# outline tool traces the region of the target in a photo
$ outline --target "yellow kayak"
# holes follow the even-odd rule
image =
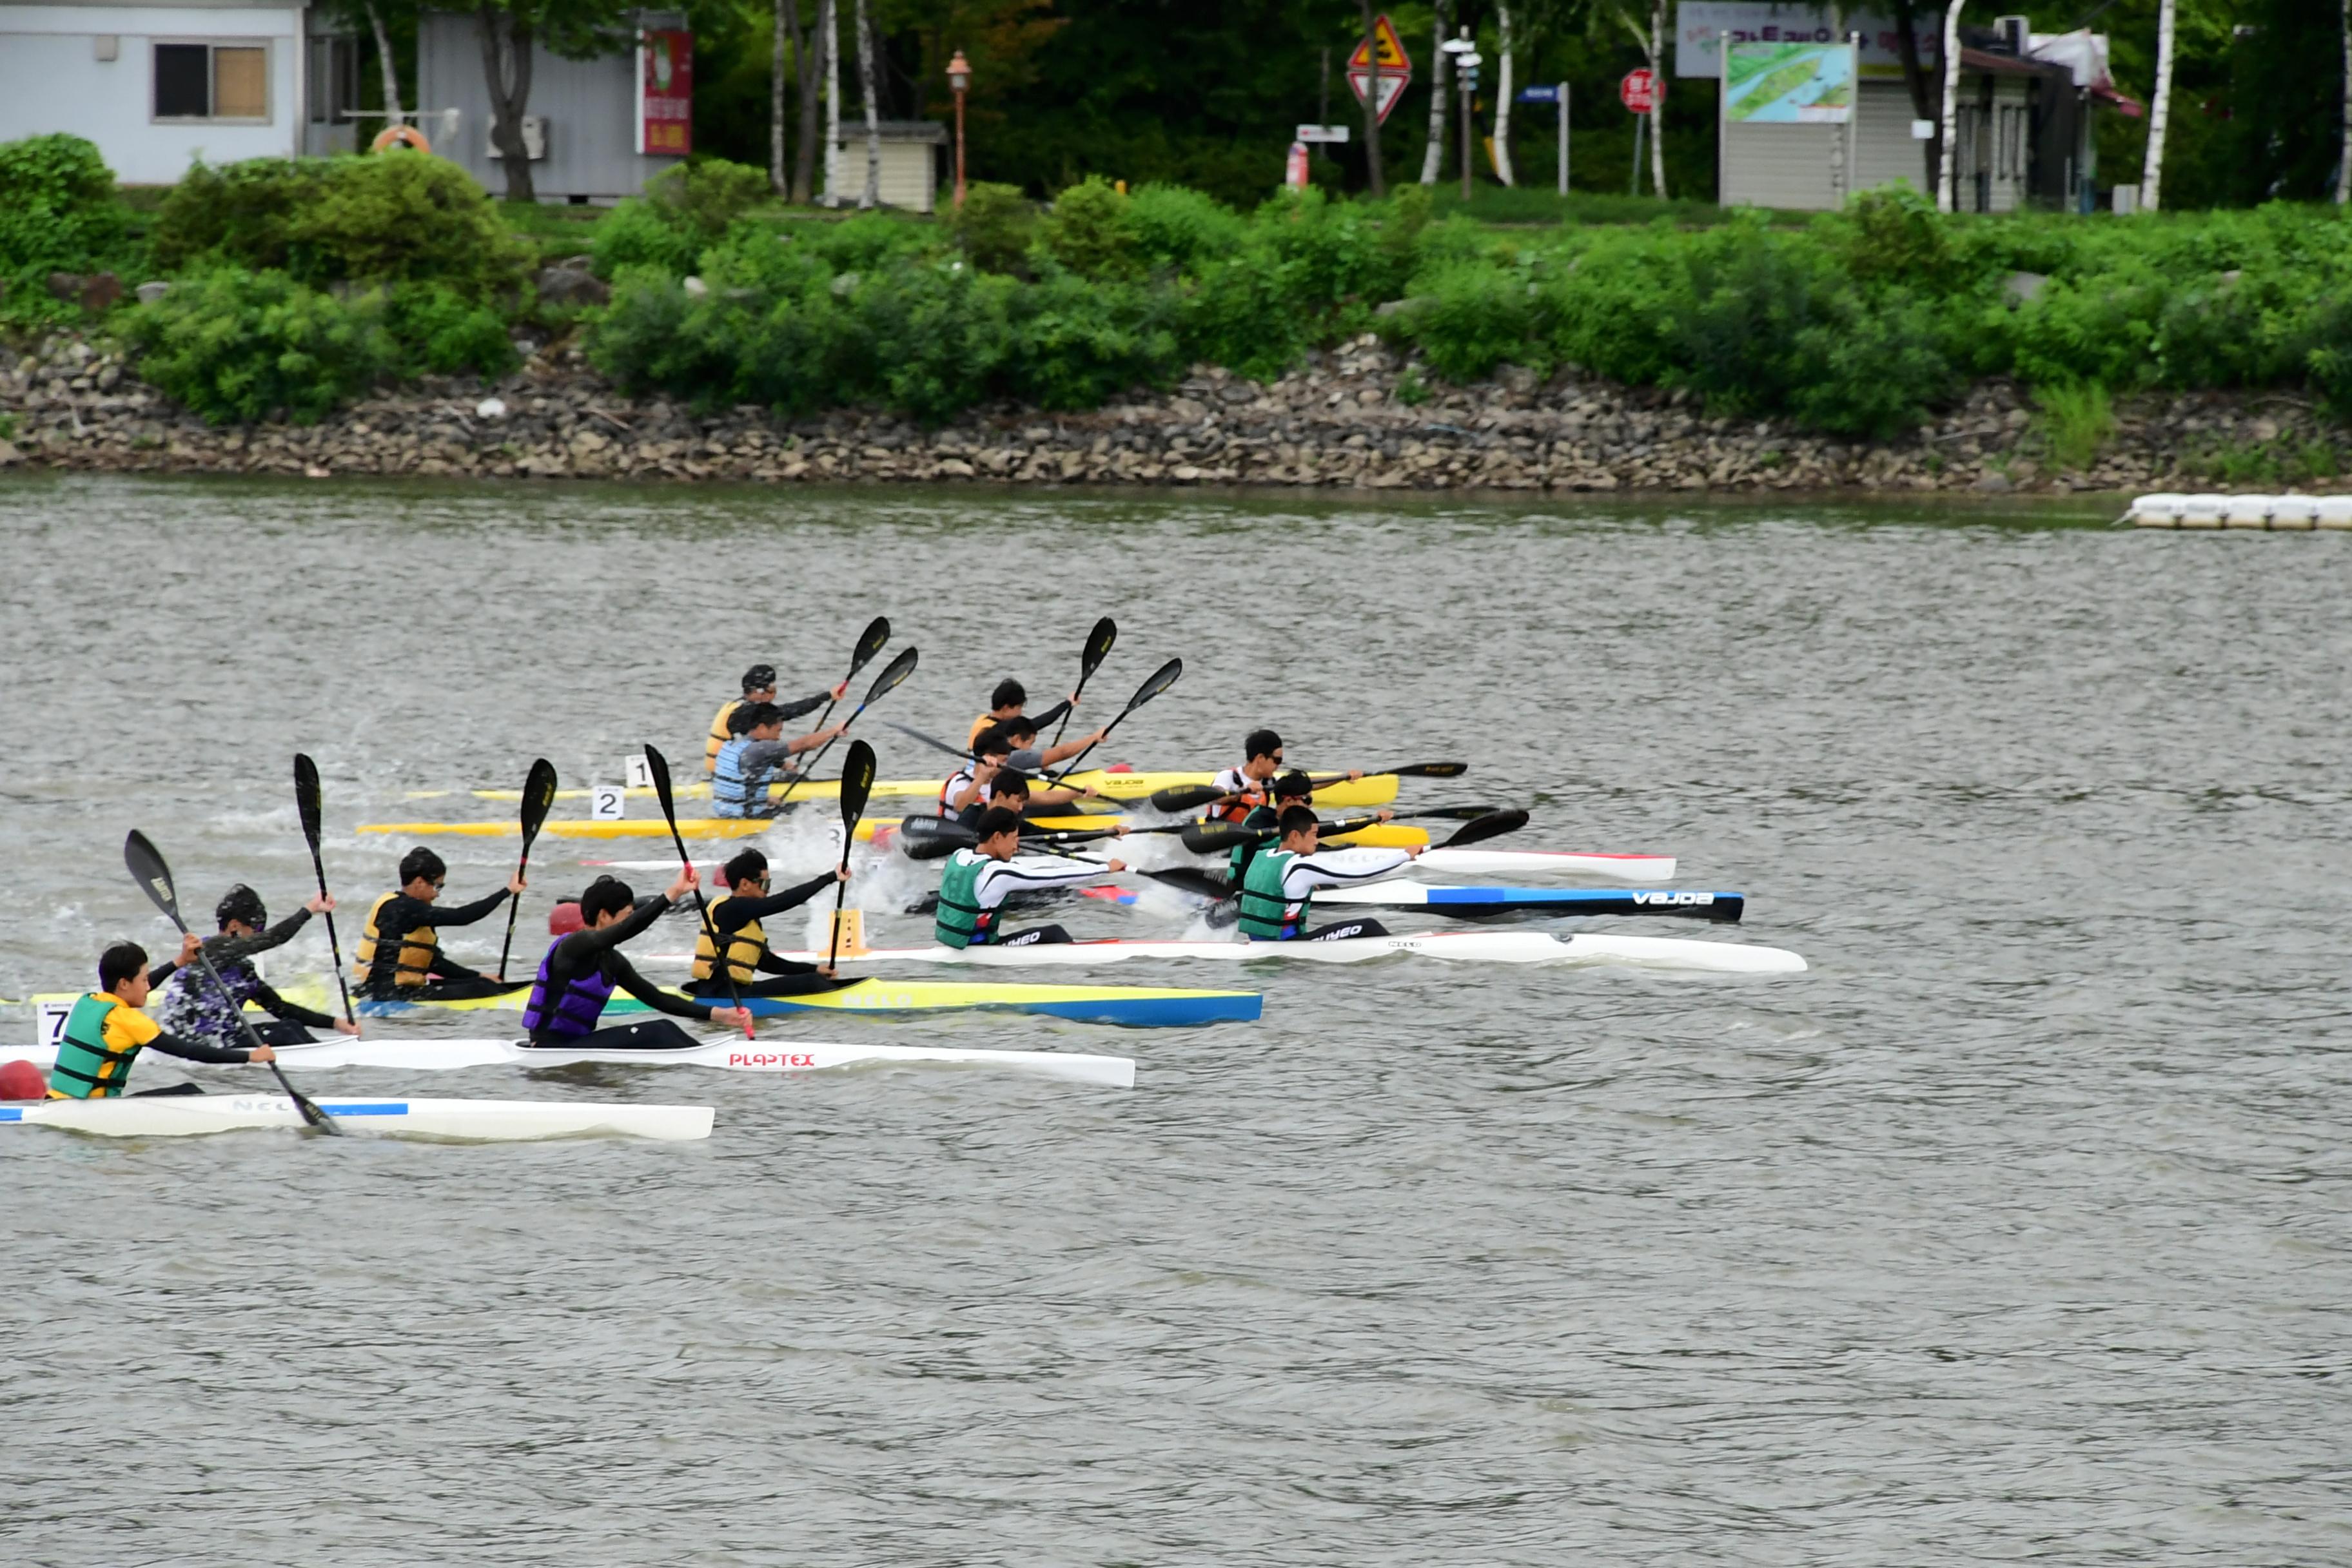
[[[1109,773],[1090,769],[1070,775],[1068,785],[1090,788],[1117,800],[1139,800],[1164,787],[1209,784],[1214,775],[1206,772]],[[1391,773],[1323,786],[1316,792],[1318,806],[1382,806],[1395,801],[1399,781]],[[932,779],[877,781],[871,791],[873,799],[936,798],[947,774]],[[839,780],[828,779],[807,782],[793,791],[793,800],[829,801],[838,799]],[[465,792],[473,798],[500,802],[520,802],[520,789],[476,789]],[[675,785],[676,799],[709,798],[708,782]],[[457,791],[409,791],[406,799],[446,798]],[[628,798],[652,800],[656,793],[648,785],[626,789]],[[587,789],[558,790],[556,799],[586,799],[590,793]],[[782,795],[786,785],[772,785],[771,795]]]
[[[1334,847],[1406,847],[1427,845],[1430,839],[1425,830],[1404,823],[1375,824],[1355,833],[1329,837],[1322,841]],[[1113,820],[1099,816],[1056,816],[1030,818],[1031,826],[1052,829],[1098,830]],[[898,822],[867,817],[860,822],[856,837],[861,842],[879,842],[887,846],[896,837]],[[1116,839],[1105,839],[1088,847],[1092,853],[1116,854]]]
[[[551,837],[598,840],[634,838],[668,838],[669,828],[658,816],[647,819],[603,821],[584,820],[550,820],[543,825],[541,834]],[[413,837],[458,836],[477,837],[518,837],[520,827],[514,820],[474,823],[384,823],[358,825],[357,833]],[[742,837],[761,835],[776,826],[774,818],[685,818],[677,823],[680,837],[690,839]]]

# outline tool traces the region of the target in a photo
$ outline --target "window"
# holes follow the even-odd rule
[[[268,121],[268,46],[257,44],[157,43],[153,47],[154,119],[163,120]]]

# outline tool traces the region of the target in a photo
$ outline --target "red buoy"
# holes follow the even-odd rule
[[[17,1059],[0,1064],[0,1100],[31,1100],[46,1099],[47,1091],[46,1078],[41,1069],[30,1061]]]
[[[549,933],[552,936],[561,937],[580,931],[583,926],[581,906],[577,899],[556,903],[551,910],[548,921]]]

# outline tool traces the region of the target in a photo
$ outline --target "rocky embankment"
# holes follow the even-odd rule
[[[2058,463],[2043,423],[2018,387],[1988,383],[1925,430],[1887,444],[1822,438],[1769,420],[1714,418],[1681,395],[1511,371],[1469,388],[1432,382],[1404,356],[1368,335],[1265,385],[1206,366],[1167,394],[1138,395],[1080,415],[992,406],[933,430],[884,414],[848,412],[787,421],[754,406],[700,412],[675,400],[621,396],[562,343],[539,351],[518,374],[496,383],[430,379],[373,397],[315,425],[214,428],[174,407],[104,347],[60,337],[25,355],[0,349],[0,465],[85,470],[793,481],[874,480],[1590,491],[2126,491],[2203,487],[2235,479],[2250,489],[2335,472],[2348,432],[2296,395],[2159,395],[2117,401],[2115,428],[2082,467]]]

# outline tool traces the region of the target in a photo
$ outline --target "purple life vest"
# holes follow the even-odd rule
[[[215,987],[201,964],[192,964],[174,973],[164,987],[163,1023],[173,1034],[223,1047],[241,1047],[247,1044],[240,1015],[243,1007],[259,990],[259,979],[248,960],[216,965],[223,986]]]
[[[535,1037],[542,1034],[578,1038],[594,1032],[599,1026],[602,1013],[614,989],[613,982],[604,974],[602,963],[572,978],[551,1005],[549,995],[551,968],[555,951],[563,939],[559,938],[543,958],[524,1012],[525,1032]]]

